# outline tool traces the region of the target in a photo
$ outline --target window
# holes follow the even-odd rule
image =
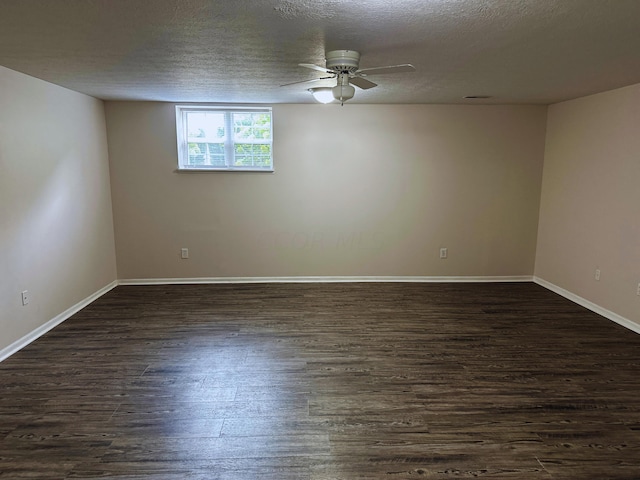
[[[258,107],[176,106],[176,115],[179,170],[190,171],[273,171],[272,142],[272,108]]]

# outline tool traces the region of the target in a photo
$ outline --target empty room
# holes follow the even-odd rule
[[[318,0],[0,0],[0,479],[319,480],[498,478],[527,479],[640,479],[640,4],[638,0]]]

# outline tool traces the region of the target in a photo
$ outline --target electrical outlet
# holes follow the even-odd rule
[[[600,269],[596,269],[595,272],[595,273],[594,277],[596,281],[598,281],[600,280],[600,276],[601,274]]]
[[[440,258],[442,259],[446,259],[448,255],[448,249],[446,248],[440,248]]]
[[[182,248],[181,251],[181,258],[184,259],[188,259],[189,257],[189,252],[188,248]]]
[[[22,291],[21,294],[22,305],[25,306],[29,304],[30,298],[29,292],[26,290],[24,291]]]

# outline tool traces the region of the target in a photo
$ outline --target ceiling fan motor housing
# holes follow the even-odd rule
[[[352,73],[358,70],[360,56],[359,52],[351,50],[334,50],[326,53],[326,68],[334,71],[348,73]]]

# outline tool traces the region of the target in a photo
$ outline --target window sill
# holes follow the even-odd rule
[[[274,169],[257,169],[245,168],[247,169],[231,168],[188,168],[184,169],[177,169],[173,171],[176,173],[274,173]]]

